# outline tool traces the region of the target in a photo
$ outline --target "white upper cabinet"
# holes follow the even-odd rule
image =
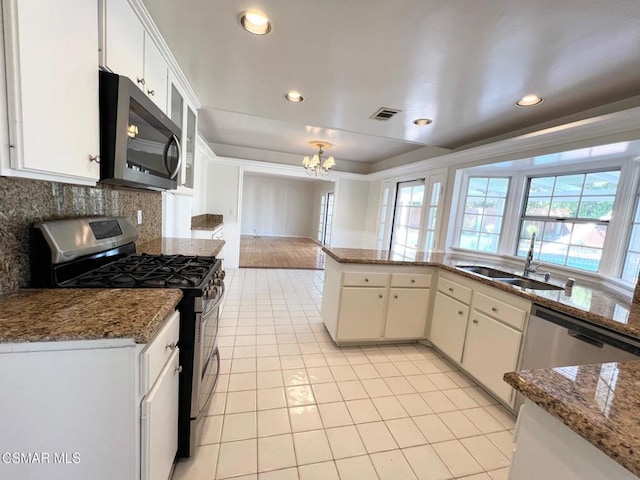
[[[193,194],[194,190],[194,174],[196,155],[195,149],[197,129],[197,109],[188,103],[177,79],[169,72],[167,85],[168,93],[168,113],[171,120],[181,128],[182,161],[178,179],[178,184],[177,191],[184,194]]]
[[[145,33],[144,46],[144,92],[160,107],[163,112],[167,113],[167,104],[168,66],[161,52],[149,35]]]
[[[168,65],[162,53],[145,28],[142,22],[130,4],[127,0],[104,0],[104,29],[105,33],[103,65],[115,73],[128,77],[142,90],[166,113],[167,109],[167,83]]]
[[[104,65],[115,73],[128,77],[141,88],[144,88],[144,52],[145,31],[141,22],[127,0],[104,0],[104,26],[105,30]]]
[[[37,0],[2,0],[5,35],[5,53],[7,77],[10,157],[8,162],[2,162],[1,175],[55,180],[73,183],[94,184],[99,177],[99,166],[95,160],[99,152],[98,17],[97,1],[67,0],[62,9],[60,3]]]

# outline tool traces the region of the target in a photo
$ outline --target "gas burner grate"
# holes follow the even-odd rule
[[[103,288],[159,288],[163,287],[178,288],[195,288],[202,284],[218,260],[214,257],[193,257],[181,255],[162,255],[134,254],[86,273],[64,284],[64,286]]]

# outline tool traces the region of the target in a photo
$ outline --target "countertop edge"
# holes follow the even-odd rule
[[[569,403],[558,398],[551,393],[553,387],[549,385],[545,388],[532,382],[521,376],[519,372],[509,372],[504,375],[503,380],[517,391],[565,425],[574,432],[615,461],[634,474],[640,477],[640,456],[636,456],[634,461],[629,454],[630,443],[625,441],[627,436],[633,435],[615,428],[611,421],[610,428],[605,428],[600,424],[594,425],[586,415],[582,414],[580,410],[572,407]],[[622,437],[618,440],[612,441],[614,437]]]

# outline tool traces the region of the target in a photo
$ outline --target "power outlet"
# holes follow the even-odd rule
[[[137,210],[137,224],[139,225],[143,223],[142,210]]]

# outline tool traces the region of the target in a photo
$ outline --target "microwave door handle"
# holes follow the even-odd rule
[[[178,138],[176,135],[172,135],[172,136],[166,144],[164,148],[163,155],[165,167],[170,174],[170,179],[174,179],[178,173],[181,167],[182,161],[182,155],[181,146]],[[168,160],[168,151],[170,147],[171,143],[175,143],[178,153],[178,162],[174,171],[172,173],[169,169]]]

